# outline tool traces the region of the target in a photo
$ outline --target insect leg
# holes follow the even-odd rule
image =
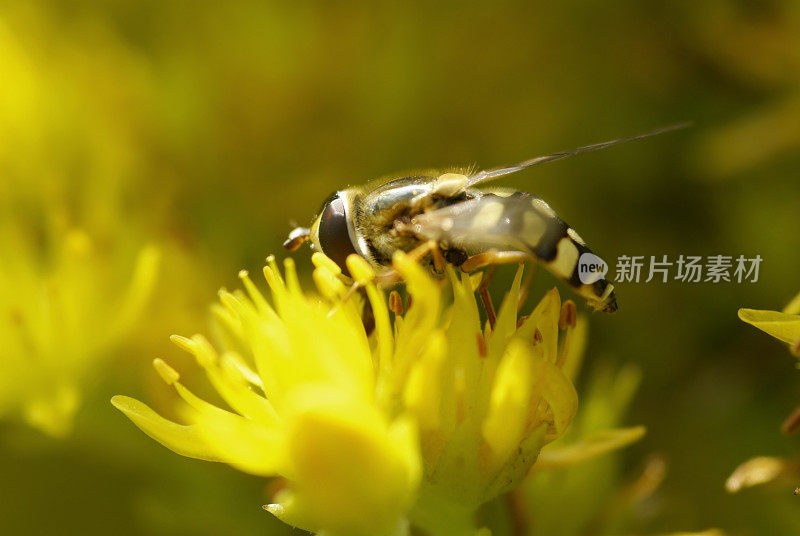
[[[446,262],[441,250],[437,242],[434,242],[431,246],[431,250],[430,252],[432,257],[434,269],[436,272],[440,274],[444,272]]]
[[[521,263],[532,259],[531,255],[523,252],[515,251],[501,251],[491,250],[471,256],[461,265],[461,269],[465,272],[471,272],[479,268],[489,265],[517,263]]]
[[[441,252],[439,249],[438,242],[434,240],[428,240],[405,254],[414,262],[418,262],[430,253],[434,256],[434,263],[436,263],[436,257],[434,251],[438,252],[439,257],[441,258]],[[399,273],[391,267],[376,275],[375,282],[378,284],[390,286],[399,283],[402,279]],[[445,269],[442,265],[442,271]]]
[[[487,315],[487,319],[492,330],[494,330],[496,323],[496,314],[488,288],[494,276],[496,268],[494,264],[488,268],[477,289],[480,298]]]

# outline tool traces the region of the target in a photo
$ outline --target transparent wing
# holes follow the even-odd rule
[[[567,226],[544,201],[524,192],[501,193],[484,193],[471,199],[418,215],[401,227],[421,238],[447,243],[465,250],[470,255],[490,249],[524,252],[539,257],[550,257],[550,251],[562,236],[566,236]]]
[[[627,142],[641,139],[684,128],[691,126],[692,122],[686,122],[665,127],[645,133],[577,148],[569,151],[562,152],[536,157],[511,166],[482,171],[469,176],[467,186],[471,187],[479,183],[494,179],[498,177],[517,172],[521,170],[569,157],[602,149]]]
[[[415,233],[419,238],[433,240],[446,247],[445,259],[452,248],[461,249],[469,257],[462,266],[482,256],[491,264],[499,262],[519,262],[526,259],[536,259],[547,270],[581,296],[594,308],[611,313],[618,309],[612,285],[603,278],[604,274],[590,281],[583,279],[578,265],[582,255],[592,253],[581,237],[556,215],[544,201],[524,192],[516,191],[512,193],[482,193],[471,199],[418,215],[408,223],[398,225],[399,229]]]

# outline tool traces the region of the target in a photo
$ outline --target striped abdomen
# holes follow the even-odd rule
[[[416,216],[411,223],[414,232],[423,237],[439,241],[464,250],[469,255],[493,251],[504,252],[511,251],[524,253],[539,261],[552,274],[566,283],[596,308],[608,312],[616,312],[617,306],[613,288],[603,276],[584,274],[584,284],[581,279],[579,260],[584,253],[592,253],[579,235],[571,228],[542,200],[528,193],[510,190],[489,192],[474,192],[475,198]]]

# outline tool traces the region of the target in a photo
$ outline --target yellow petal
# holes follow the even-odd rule
[[[331,259],[321,252],[314,252],[311,258],[312,262],[317,269],[324,268],[336,275],[341,274],[341,268]]]
[[[249,300],[227,293],[221,293],[222,302],[240,319],[267,396],[274,407],[280,408],[286,392],[298,384],[321,381],[338,384],[343,389],[349,389],[369,400],[373,396],[374,368],[368,341],[360,317],[351,300],[331,313],[328,305],[297,293],[294,282],[287,291],[275,270],[268,267],[264,272],[269,275],[274,298],[279,299],[278,314],[268,311],[260,315]]]
[[[798,293],[783,310],[784,313],[791,314],[796,314],[794,315],[800,314],[800,293]]]
[[[210,461],[223,461],[217,454],[215,450],[207,445],[194,425],[181,425],[163,418],[144,403],[126,396],[117,395],[111,399],[111,403],[122,412],[138,427],[146,434],[174,452],[183,456]]]
[[[540,383],[542,391],[542,396],[547,402],[553,413],[553,429],[548,434],[548,439],[551,440],[562,435],[573,419],[577,410],[578,402],[577,393],[573,384],[556,365],[545,359],[533,359],[533,380]]]
[[[394,339],[393,338],[392,328],[385,296],[383,291],[379,290],[373,282],[366,283],[366,291],[372,310],[375,323],[375,337],[377,342],[378,358],[378,370],[382,373],[387,373],[391,364]]]
[[[178,373],[161,360],[155,359],[154,365],[164,381],[175,388],[178,394],[187,404],[186,417],[194,423],[188,426],[178,425],[160,417],[142,403],[126,397],[116,397],[111,401],[129,416],[141,429],[166,446],[181,454],[192,457],[199,457],[180,452],[162,440],[171,436],[164,434],[180,432],[200,444],[207,445],[207,452],[213,453],[214,460],[227,462],[245,472],[266,476],[272,476],[285,466],[282,450],[282,431],[276,415],[259,406],[254,413],[260,417],[257,421],[245,418],[220,408],[198,397],[180,383]],[[143,421],[136,419],[116,403],[117,399],[137,409],[137,414],[149,417]],[[191,347],[201,345],[197,341],[178,337],[173,337],[179,344]],[[233,405],[249,407],[256,402],[235,400]],[[147,425],[152,432],[161,434],[161,440],[146,430],[142,425]],[[235,397],[245,396],[236,392]],[[249,392],[254,397],[259,397],[255,393]]]
[[[580,369],[583,359],[588,338],[588,322],[585,315],[579,315],[575,327],[569,327],[564,331],[563,341],[558,362],[566,377],[574,381]]]
[[[739,309],[738,315],[741,320],[750,324],[778,339],[788,344],[794,344],[800,337],[800,315],[789,314],[775,311],[747,309]]]
[[[258,422],[227,412],[211,411],[192,415],[195,420],[193,425],[204,442],[210,446],[221,460],[247,473],[263,476],[272,476],[279,474],[292,477],[286,464],[285,445],[282,429],[274,426],[266,426]]]
[[[511,458],[487,487],[484,494],[484,499],[489,500],[514,488],[522,482],[536,462],[545,442],[546,426],[542,425],[534,429],[520,444],[516,455]]]
[[[489,411],[483,424],[483,437],[491,451],[489,462],[489,472],[493,472],[502,465],[515,450],[522,440],[533,388],[532,375],[532,363],[534,358],[523,340],[516,339],[510,344],[497,369],[490,399]]]
[[[785,473],[792,465],[782,458],[772,457],[757,457],[749,460],[740,465],[730,476],[725,483],[726,491],[733,493],[742,489],[770,482]]]
[[[346,259],[346,265],[353,278],[359,285],[364,286],[369,282],[373,280],[375,276],[375,271],[365,259],[359,255],[355,254],[351,254]]]
[[[297,500],[294,492],[290,489],[282,489],[274,498],[274,503],[265,505],[262,507],[283,522],[294,527],[316,534],[320,532],[320,527],[316,518],[313,513],[304,509],[304,505]]]
[[[109,337],[118,336],[132,325],[140,315],[151,295],[156,282],[161,255],[159,250],[154,246],[147,246],[139,254],[136,260],[132,279],[120,306],[118,315],[109,329]]]
[[[390,429],[377,411],[359,403],[353,404],[344,393],[334,393],[321,386],[298,394],[296,405],[305,408],[296,415],[288,432],[288,449],[291,459],[295,508],[313,518],[305,520],[306,525],[323,527],[332,534],[376,535],[389,533],[397,524],[411,501],[419,480],[419,456],[416,449],[417,441],[413,427],[405,425]]]
[[[561,309],[561,300],[557,289],[553,288],[541,300],[517,332],[516,336],[533,342],[537,329],[541,336],[545,359],[553,363],[557,362],[558,325]]]
[[[645,428],[641,426],[626,428],[606,430],[595,433],[575,443],[561,447],[553,445],[543,449],[536,465],[537,470],[553,469],[565,467],[581,463],[626,446],[640,439],[645,433]]]
[[[75,386],[71,384],[62,384],[55,387],[44,395],[35,397],[27,401],[24,405],[24,418],[29,424],[55,437],[62,438],[68,435],[72,429],[73,417],[80,403],[80,395]]]
[[[336,273],[332,272],[326,266],[322,266],[315,269],[312,274],[315,285],[322,295],[330,301],[334,302],[342,299],[347,292],[347,288]]]
[[[251,280],[247,271],[242,269],[239,273],[239,278],[243,283],[252,302],[256,307],[260,314],[274,314],[274,311],[262,294]]]
[[[460,277],[448,266],[448,275],[453,292],[453,303],[448,312],[450,319],[446,329],[447,345],[444,368],[445,373],[440,386],[444,420],[442,424],[444,434],[448,436],[455,426],[458,418],[458,407],[463,398],[459,396],[459,390],[477,394],[481,388],[482,378],[486,382],[485,393],[489,392],[494,371],[503,349],[498,346],[495,358],[489,356],[481,357],[478,350],[477,336],[482,337],[479,313],[470,277],[463,273]],[[466,407],[461,408],[469,420],[472,416],[479,421],[485,413],[485,408],[477,404],[488,404],[488,396],[482,393],[465,399]],[[459,389],[456,380],[457,375],[464,389]]]
[[[405,324],[412,323],[412,318],[416,324],[418,316],[420,324],[428,321],[437,319],[440,311],[440,304],[441,292],[434,281],[425,272],[421,266],[412,260],[404,253],[398,250],[393,257],[393,266],[402,275],[409,293],[413,298],[413,303],[405,317]]]
[[[192,340],[191,351],[195,356],[199,365],[204,369],[213,386],[233,410],[244,416],[260,421],[263,425],[272,426],[277,425],[278,419],[272,406],[267,399],[251,389],[249,383],[230,356],[217,357],[216,353],[208,341],[197,334]]]
[[[524,265],[521,264],[517,270],[512,285],[504,298],[497,316],[495,327],[491,336],[487,342],[490,355],[492,346],[499,344],[505,346],[512,335],[516,332],[517,312],[522,276]]]
[[[415,415],[419,424],[422,429],[437,429],[441,423],[442,388],[444,384],[443,365],[446,355],[447,344],[444,335],[441,331],[436,331],[424,349],[420,358],[413,366],[406,385],[404,396],[406,408]]]
[[[401,396],[409,373],[414,362],[419,356],[419,349],[426,345],[432,333],[436,329],[440,319],[441,291],[436,284],[419,265],[411,260],[402,251],[396,251],[393,260],[393,266],[401,275],[406,283],[406,287],[413,300],[401,322],[396,322],[396,331],[394,357],[390,376],[386,381],[386,386],[382,391],[382,398],[389,400]]]

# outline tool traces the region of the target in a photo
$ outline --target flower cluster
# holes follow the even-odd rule
[[[73,415],[80,404],[82,386],[98,368],[98,362],[111,351],[134,326],[151,293],[156,277],[159,253],[155,247],[143,247],[132,262],[133,269],[127,266],[131,261],[126,253],[104,251],[84,230],[55,225],[49,228],[42,247],[17,225],[0,222],[0,245],[15,254],[4,257],[0,272],[0,337],[4,341],[0,356],[0,416],[21,415],[25,421],[53,436],[62,436],[70,432]]]
[[[405,535],[413,525],[431,534],[475,534],[477,507],[521,484],[545,445],[563,435],[577,411],[577,396],[571,380],[578,366],[585,332],[571,300],[562,304],[557,290],[550,290],[528,316],[517,317],[522,274],[521,267],[492,324],[482,325],[475,295],[476,278],[447,269],[448,284],[435,280],[401,251],[393,258],[393,267],[404,280],[409,297],[406,304],[395,291],[388,300],[374,281],[375,273],[360,256],[348,257],[348,270],[364,289],[374,318],[374,334],[367,335],[361,313],[365,303],[342,282],[339,267],[320,253],[315,254],[313,278],[320,295],[306,295],[301,289],[292,259],[285,260],[283,277],[273,257],[263,271],[272,295],[267,300],[245,272],[240,273],[246,291],[220,292],[220,304],[214,308],[216,332],[224,350],[219,352],[202,336],[172,339],[193,355],[232,412],[199,399],[181,383],[179,373],[159,359],[154,367],[184,401],[185,425],[166,420],[138,400],[118,395],[111,401],[148,435],[179,454],[200,459],[225,462],[252,474],[284,477],[286,485],[265,508],[291,525],[315,532],[337,535]],[[628,431],[589,443],[590,454],[568,452],[570,457],[583,459],[634,440],[642,434]]]
[[[800,358],[800,293],[781,311],[739,309],[739,318],[787,344],[791,353]],[[730,492],[736,492],[742,489],[767,483],[782,478],[800,478],[800,458],[783,458],[768,456],[760,456],[751,459],[738,466],[726,482],[726,489]],[[787,435],[793,434],[800,430],[800,406],[791,413],[782,426],[783,433]],[[796,487],[795,494],[800,494],[800,487]]]
[[[131,209],[126,192],[132,175],[144,175],[133,163],[138,157],[131,143],[133,129],[125,111],[142,108],[130,98],[137,79],[136,60],[115,43],[100,47],[107,52],[96,55],[96,44],[59,46],[48,21],[39,19],[34,6],[27,6],[21,17],[4,12],[0,18],[0,70],[10,83],[0,84],[0,330],[0,418],[21,419],[51,435],[61,437],[68,433],[87,384],[133,329],[153,291],[163,246],[146,245],[157,241]],[[91,105],[78,95],[91,95]]]

